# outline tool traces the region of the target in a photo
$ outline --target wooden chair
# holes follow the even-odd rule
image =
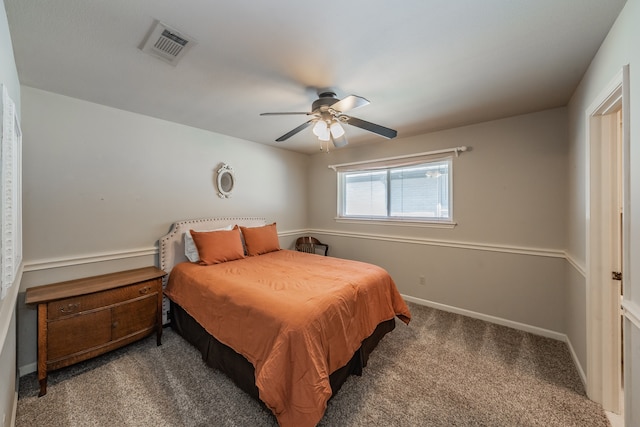
[[[304,236],[297,239],[295,245],[296,250],[298,251],[315,254],[321,254],[326,256],[328,252],[329,246],[320,242],[319,240],[313,237],[309,236]]]

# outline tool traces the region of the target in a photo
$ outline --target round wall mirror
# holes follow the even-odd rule
[[[228,165],[223,163],[217,172],[217,185],[218,193],[219,197],[224,198],[229,198],[234,187],[235,183],[235,179],[234,174],[232,168]]]

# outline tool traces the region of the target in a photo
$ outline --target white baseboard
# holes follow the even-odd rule
[[[36,362],[18,367],[19,378],[29,374],[37,371],[37,362]]]
[[[612,412],[608,411],[604,411],[608,419],[611,426],[612,427],[625,427],[624,417],[620,414],[616,414]]]
[[[587,382],[586,375],[575,352],[573,347],[569,338],[565,335],[565,341],[568,347],[573,360],[575,366],[577,370],[581,380],[584,387],[586,391],[587,386]]]
[[[566,334],[501,318],[484,314],[423,299],[405,295],[401,296],[406,300],[421,305],[445,311],[462,315],[473,318],[508,327],[537,335],[559,340],[567,344],[574,364],[577,370],[584,387],[586,388],[586,376],[569,338]]]
[[[9,424],[10,427],[15,427],[15,425],[17,414],[18,394],[17,390],[14,394],[14,398],[10,423]]]
[[[546,337],[566,342],[568,337],[564,334],[554,331],[501,318],[452,306],[447,305],[406,295],[401,295],[405,300],[444,311],[450,312],[486,321],[492,323],[531,333],[537,335]]]

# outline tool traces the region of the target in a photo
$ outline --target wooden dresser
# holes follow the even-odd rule
[[[49,371],[68,366],[94,357],[138,340],[155,332],[157,336],[157,345],[161,345],[162,323],[162,277],[167,274],[154,266],[57,283],[27,289],[25,304],[38,304],[38,377],[40,385],[40,396],[46,395],[47,376]]]

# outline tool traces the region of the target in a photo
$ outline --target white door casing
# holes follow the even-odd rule
[[[624,237],[629,235],[629,224],[624,215],[620,226],[620,213],[625,211],[629,204],[628,127],[627,112],[624,107],[628,99],[628,67],[625,67],[586,111],[587,135],[586,183],[587,195],[586,211],[587,335],[587,392],[590,398],[602,404],[605,410],[620,414],[623,408],[621,366],[621,313],[618,283],[612,280],[612,272],[621,265],[628,265],[628,243]],[[622,111],[623,123],[622,130],[619,125],[619,111]],[[618,139],[622,141],[620,154]],[[626,278],[623,270],[623,285]]]

